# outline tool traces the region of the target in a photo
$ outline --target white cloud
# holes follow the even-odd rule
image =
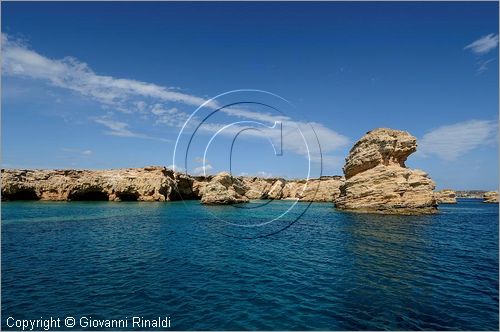
[[[349,138],[330,129],[319,123],[307,123],[290,120],[282,123],[283,132],[281,132],[278,127],[274,128],[267,128],[263,126],[255,126],[259,130],[246,130],[254,127],[252,124],[248,126],[236,124],[228,127],[219,133],[225,136],[234,137],[239,133],[244,132],[244,137],[265,138],[270,139],[274,146],[278,149],[280,145],[280,140],[283,144],[283,152],[288,153],[292,152],[306,156],[309,155],[319,155],[318,141],[321,148],[321,153],[327,153],[334,152],[348,145],[351,141]],[[199,129],[208,133],[215,133],[226,125],[218,123],[204,123]]]
[[[493,142],[498,127],[496,122],[485,120],[472,120],[469,121],[443,126],[429,132],[424,135],[419,144],[419,151],[425,155],[435,155],[442,159],[451,161],[480,146]]]
[[[158,103],[153,105],[151,109],[151,113],[157,117],[156,124],[164,124],[168,126],[175,127],[181,127],[188,120],[189,116],[187,113],[180,111],[175,107],[169,108],[164,108],[164,106]]]
[[[197,167],[193,169],[194,174],[200,175],[206,175],[208,171],[209,171],[214,168],[211,166],[213,165],[207,164],[205,165],[204,165]]]
[[[138,111],[142,113],[144,113],[146,109],[147,104],[143,101],[139,101],[135,103],[136,106]]]
[[[479,60],[477,64],[478,64],[477,72],[480,73],[481,73],[487,70],[488,68],[488,64],[496,59],[492,58],[491,59],[485,60]]]
[[[173,170],[177,172],[185,173],[186,172],[185,168],[179,166],[175,164],[170,164],[172,165],[168,165],[167,168]]]
[[[264,171],[259,171],[256,173],[257,177],[266,178],[271,178],[272,176],[272,174]]]
[[[78,154],[84,156],[89,156],[93,154],[92,150],[85,150],[70,148],[61,148],[62,151],[74,154]]]
[[[144,101],[131,101],[131,99],[139,97],[144,98],[152,98],[166,102],[175,102],[193,106],[198,106],[203,103],[205,99],[183,93],[164,87],[153,84],[130,79],[124,79],[95,74],[88,65],[72,57],[66,57],[62,59],[50,59],[30,49],[19,41],[10,39],[6,34],[1,34],[2,46],[2,70],[4,75],[13,76],[19,76],[42,80],[47,82],[54,86],[78,92],[99,102],[125,111],[131,108],[129,103],[134,104],[134,109],[145,109]]]
[[[486,35],[464,47],[464,49],[470,49],[473,53],[478,54],[480,55],[485,54],[492,50],[498,46],[498,36],[492,33],[487,35]]]
[[[108,117],[100,117],[94,119],[94,123],[95,122],[104,126],[109,129],[104,133],[112,136],[127,137],[131,137],[156,140],[164,142],[170,142],[172,141],[167,139],[161,138],[153,137],[139,133],[134,132],[129,129],[129,125],[124,122],[115,120]]]
[[[208,172],[213,169],[213,167],[209,162],[208,160],[201,157],[197,157],[192,160],[196,163],[201,164],[203,165],[196,167],[193,169],[193,173],[196,175],[207,175]]]
[[[136,112],[141,114],[141,119],[147,119],[151,116],[156,124],[163,124],[170,127],[180,128],[191,115],[170,104],[189,106],[194,109],[204,103],[206,99],[180,92],[175,88],[169,88],[150,83],[130,79],[116,78],[95,73],[87,64],[72,57],[66,57],[62,59],[50,59],[28,48],[25,44],[10,38],[6,34],[2,34],[2,71],[4,75],[22,77],[42,81],[54,86],[74,91],[100,103],[103,108],[107,110],[113,109],[123,113],[132,114]],[[278,121],[283,122],[283,146],[286,151],[307,156],[307,149],[297,128],[301,129],[308,142],[316,142],[315,131],[321,145],[321,149],[324,154],[330,153],[348,144],[350,140],[346,137],[330,129],[319,123],[310,123],[295,121],[287,116],[252,111],[241,107],[222,108],[221,112],[228,116],[262,122],[271,125]],[[126,121],[112,119],[107,115],[93,120],[107,128],[106,134],[115,136],[158,139],[133,131]],[[275,142],[279,142],[280,136],[279,131],[265,130],[261,132],[255,131],[247,131],[250,136],[261,137],[268,136]],[[204,131],[215,133],[223,124],[203,125]],[[212,110],[219,108],[218,103],[213,101],[204,106]],[[309,148],[312,154],[320,154],[316,144],[311,144]],[[224,133],[239,132],[242,128],[234,127]]]
[[[109,129],[106,133],[113,136],[132,137],[140,137],[141,135],[133,132],[128,129],[128,124],[124,122],[114,120],[105,118],[98,118],[93,120],[95,121],[95,122],[103,125]]]
[[[201,157],[197,157],[192,160],[196,163],[209,163],[209,161],[208,160]]]

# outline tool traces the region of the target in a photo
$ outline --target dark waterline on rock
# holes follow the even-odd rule
[[[314,203],[301,219],[291,227],[273,236],[254,240],[243,240],[222,235],[211,227],[212,218],[207,210],[256,223],[271,208],[278,209],[288,202],[278,201],[266,205],[266,209],[235,209],[231,207],[204,207],[198,201],[158,203],[125,202],[117,204],[106,202],[2,202],[2,329],[8,329],[5,318],[34,319],[41,317],[91,316],[97,319],[120,319],[136,315],[151,319],[166,315],[171,317],[172,330],[244,330],[248,329],[289,330],[377,330],[384,329],[407,330],[431,329],[442,330],[498,330],[498,205],[483,204],[480,200],[459,200],[458,205],[440,206],[440,214],[419,216],[384,216],[337,212],[330,203]]]

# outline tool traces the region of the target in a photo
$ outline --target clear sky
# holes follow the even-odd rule
[[[408,159],[407,166],[425,170],[436,181],[438,188],[469,189],[498,189],[498,2],[384,3],[163,3],[156,2],[144,3],[20,3],[2,2],[2,166],[8,168],[116,168],[179,164],[172,157],[176,139],[184,123],[203,101],[234,89],[257,89],[277,94],[293,104],[293,108],[280,104],[281,115],[263,105],[240,105],[216,114],[196,134],[198,145],[189,152],[187,169],[191,173],[213,173],[228,169],[228,148],[236,132],[246,125],[241,123],[215,138],[203,161],[203,150],[214,133],[227,124],[236,121],[259,121],[264,130],[246,130],[234,141],[232,173],[268,176],[303,177],[307,176],[308,158],[300,137],[290,131],[291,123],[302,127],[311,122],[322,147],[324,175],[342,174],[343,161],[353,143],[369,130],[379,127],[407,130],[418,138],[419,150]],[[266,94],[247,95],[239,93],[210,103],[186,127],[192,133],[203,116],[228,103],[249,100],[274,104],[280,99]],[[283,156],[275,156],[266,134],[277,148],[278,129],[268,129],[276,120],[283,121]],[[311,157],[311,165],[317,166],[319,158]]]

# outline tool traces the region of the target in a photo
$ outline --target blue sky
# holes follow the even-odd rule
[[[233,146],[232,173],[268,176],[305,177],[311,164],[311,177],[319,174],[319,150],[309,144],[309,157],[297,128],[301,128],[306,142],[313,143],[311,125],[318,136],[323,156],[322,174],[341,174],[344,159],[353,143],[369,130],[380,127],[406,130],[418,138],[419,151],[410,157],[406,165],[427,171],[440,188],[469,189],[498,189],[498,3],[484,3],[261,3],[10,3],[2,2],[2,166],[10,168],[112,168],[175,164],[191,173],[214,173],[228,169],[228,153],[234,135],[251,121],[259,121],[260,130],[243,131]],[[180,139],[185,143],[205,115],[228,103],[252,100],[278,107],[283,114],[261,105],[240,105],[214,115],[201,126],[185,160],[172,158],[175,142],[182,127],[201,103],[220,94],[237,89],[257,89],[277,94],[290,102],[294,107],[267,93],[241,92],[223,96],[209,103],[192,117]],[[269,127],[280,120],[283,127],[283,156],[275,156],[268,138],[278,147],[280,134]],[[207,143],[218,130],[235,121],[246,121],[223,131],[203,153]],[[179,152],[186,147],[179,143]]]

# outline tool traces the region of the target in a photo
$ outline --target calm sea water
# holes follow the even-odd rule
[[[67,202],[2,202],[2,298],[2,329],[8,329],[5,318],[28,319],[74,316],[77,320],[82,316],[104,319],[120,319],[133,316],[152,318],[168,315],[171,319],[171,330],[244,330],[249,329],[290,330],[378,330],[382,329],[497,330],[499,304],[498,205],[488,205],[475,200],[462,200],[456,205],[440,206],[441,213],[433,216],[382,216],[336,212],[330,204],[314,203],[300,220],[284,231],[272,236],[249,240],[224,235],[225,224],[213,220],[212,213],[255,224],[266,220],[270,211],[282,209],[288,202],[274,202],[258,209],[237,209],[230,207],[203,207],[197,202],[145,203]]]

